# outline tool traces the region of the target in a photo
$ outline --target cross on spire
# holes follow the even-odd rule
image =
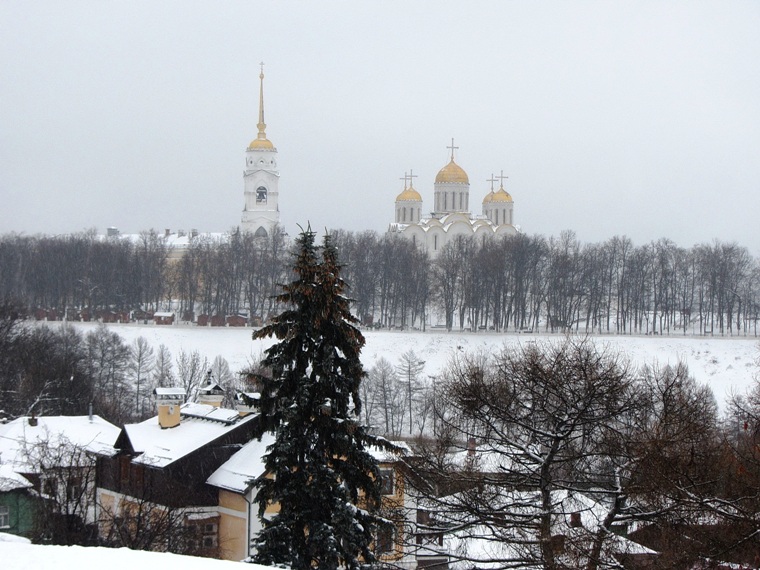
[[[260,67],[260,78],[263,78],[263,71],[264,63],[263,61],[259,63]]]
[[[500,179],[501,183],[500,184],[500,188],[503,189],[503,181],[509,177],[504,175],[503,176],[503,171],[502,169],[500,175],[495,178]]]
[[[409,176],[406,171],[403,178],[399,178],[399,180],[404,180],[404,190],[408,189],[407,188],[407,184],[409,180]]]
[[[413,185],[413,178],[419,177],[418,176],[413,174],[413,169],[410,169],[410,174],[408,175],[409,181],[409,187],[411,188]]]
[[[491,178],[486,180],[487,181],[491,183],[491,192],[493,192],[494,183],[498,180],[497,179],[492,172]]]
[[[457,149],[458,151],[459,147],[458,146],[454,146],[454,138],[452,137],[451,141],[451,145],[446,147],[446,148],[451,149],[451,159],[453,162],[454,158],[454,150]]]

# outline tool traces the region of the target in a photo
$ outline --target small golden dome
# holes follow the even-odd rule
[[[449,163],[439,171],[435,179],[435,183],[454,183],[469,184],[468,175],[460,166],[456,164],[453,159]]]
[[[396,201],[422,201],[421,195],[412,187],[410,186],[397,196]]]
[[[249,150],[273,150],[274,146],[269,140],[265,138],[261,139],[262,138],[257,138],[250,143],[248,147]]]
[[[498,191],[494,192],[492,191],[488,194],[486,196],[483,201],[483,204],[497,202],[513,202],[512,196],[501,187]]]

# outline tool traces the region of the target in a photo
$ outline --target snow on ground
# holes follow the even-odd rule
[[[11,535],[0,534],[0,557],[2,568],[10,570],[59,570],[93,568],[106,568],[110,570],[134,570],[138,568],[173,568],[185,570],[232,570],[233,566],[247,570],[269,570],[269,567],[253,564],[241,566],[239,562],[230,562],[198,557],[130,550],[125,548],[115,549],[96,547],[34,545],[16,540],[3,538]]]
[[[696,380],[711,387],[722,408],[730,395],[744,393],[760,370],[757,361],[760,356],[760,339],[754,337],[651,336],[623,336],[612,335],[593,337],[597,344],[610,350],[624,352],[634,365],[658,363],[662,365],[685,361]],[[479,351],[496,352],[504,346],[530,342],[561,341],[562,335],[504,333],[426,332],[366,331],[365,335],[367,342],[362,354],[362,360],[367,370],[382,356],[395,365],[403,353],[412,349],[420,360],[427,362],[421,375],[429,378],[437,376],[454,354]],[[252,341],[252,328],[217,328],[180,325],[165,326],[134,324],[107,325],[129,344],[141,335],[155,348],[164,343],[175,360],[180,351],[191,352],[196,350],[211,362],[218,354],[229,362],[231,370],[236,371],[261,358],[264,350],[273,344],[273,339]],[[85,333],[99,326],[95,323],[71,323]]]

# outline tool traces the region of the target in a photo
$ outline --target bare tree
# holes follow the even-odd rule
[[[177,358],[177,375],[176,384],[180,387],[184,389],[188,401],[193,401],[196,396],[198,388],[203,384],[209,367],[208,360],[200,355],[199,351],[194,351],[190,353],[181,350]]]
[[[145,401],[150,398],[150,394],[152,389],[149,382],[150,377],[154,369],[155,363],[155,358],[154,351],[145,338],[141,336],[134,341],[130,347],[129,373],[134,384],[135,396],[135,416],[142,419],[145,414]]]
[[[153,387],[168,387],[175,385],[175,379],[173,367],[172,356],[170,352],[166,346],[162,344],[158,346],[152,377],[152,381]]]
[[[471,563],[506,568],[544,567],[551,570],[565,567],[569,560],[592,567],[595,540],[603,543],[597,554],[608,552],[611,533],[595,534],[597,524],[585,531],[562,524],[576,513],[589,512],[595,499],[581,499],[588,490],[609,487],[609,476],[602,468],[609,432],[617,429],[618,419],[633,407],[632,381],[624,362],[617,355],[600,352],[589,342],[568,341],[554,345],[528,345],[521,349],[506,350],[492,361],[485,355],[461,358],[452,363],[442,387],[448,413],[437,421],[448,451],[442,455],[440,446],[415,468],[425,474],[425,484],[418,487],[438,516],[437,528],[463,540],[462,544],[486,544],[480,552],[490,552],[484,560],[471,550],[458,553]],[[430,494],[431,477],[436,491]]]
[[[418,392],[421,390],[420,376],[425,366],[425,362],[419,359],[412,349],[401,355],[399,362],[396,367],[397,376],[401,383],[405,384],[407,405],[409,414],[409,434],[412,434],[414,422],[413,419],[413,408],[416,402]]]
[[[24,469],[33,473],[29,476],[35,483],[39,493],[34,518],[34,541],[66,545],[92,545],[97,543],[97,530],[95,525],[96,471],[96,455],[80,445],[74,443],[61,434],[46,434],[32,440],[25,440],[22,445],[20,457],[25,465]]]
[[[383,427],[383,433],[388,436],[399,437],[403,429],[403,417],[406,406],[405,391],[400,383],[395,368],[387,359],[381,356],[370,370],[367,377],[363,383],[370,387],[374,395],[373,399],[377,404],[377,409],[380,416],[379,421]]]

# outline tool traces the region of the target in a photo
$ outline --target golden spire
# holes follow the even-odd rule
[[[258,139],[266,140],[266,136],[265,131],[266,125],[264,121],[264,108],[263,85],[263,78],[264,80],[263,67],[264,63],[262,61],[260,64],[261,71],[259,76],[260,78],[260,103],[259,110],[258,135]]]
[[[264,108],[263,85],[264,74],[263,73],[263,62],[260,63],[261,69],[259,77],[260,79],[260,99],[259,112],[258,133],[257,138],[250,143],[248,149],[257,149],[274,150],[274,145],[267,139],[265,131],[266,127],[264,120]]]

